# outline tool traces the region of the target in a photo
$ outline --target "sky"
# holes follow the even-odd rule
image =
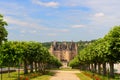
[[[41,42],[58,41],[70,41],[91,40],[101,38],[105,36],[113,26],[120,25],[120,9],[119,11],[120,5],[120,0],[0,0],[0,14],[3,14],[4,16],[4,20],[8,23],[8,27],[7,25],[6,28],[8,32],[8,40],[28,41],[37,41]]]

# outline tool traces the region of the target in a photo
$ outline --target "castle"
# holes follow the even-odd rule
[[[61,43],[57,42],[54,41],[51,45],[50,50],[49,50],[51,54],[58,58],[62,63],[63,65],[63,67],[67,67],[69,62],[71,61],[69,60],[72,60],[77,54],[77,47],[76,43],[72,42],[68,43],[64,42]]]

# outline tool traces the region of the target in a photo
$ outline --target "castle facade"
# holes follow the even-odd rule
[[[60,60],[65,68],[66,66],[67,68],[69,61],[70,63],[70,59],[71,61],[77,54],[77,47],[76,43],[72,42],[68,43],[64,42],[61,43],[57,42],[54,41],[51,45],[50,49],[50,53]]]

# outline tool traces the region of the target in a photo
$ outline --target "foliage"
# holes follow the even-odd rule
[[[52,43],[53,42],[45,42],[41,44],[48,49],[49,49]]]
[[[70,66],[72,67],[77,66],[79,65],[80,69],[91,70],[95,72],[97,72],[96,68],[97,64],[99,68],[98,69],[99,74],[100,72],[100,64],[109,63],[110,67],[110,76],[113,77],[114,77],[114,63],[119,62],[120,60],[120,26],[116,26],[112,28],[107,35],[104,36],[106,37],[98,39],[89,44],[88,46],[81,50],[80,51],[78,55],[70,62]],[[103,67],[103,69],[104,70],[107,70],[105,69],[104,68],[107,66]],[[102,71],[104,72],[106,71],[104,71]]]
[[[78,51],[80,51],[86,47],[90,44],[94,42],[95,40],[88,41],[84,41],[80,40],[81,41],[76,42],[78,46]]]
[[[2,41],[6,41],[7,40],[7,36],[8,34],[4,26],[7,26],[7,22],[3,20],[3,15],[0,14],[0,46],[2,43]]]
[[[35,63],[39,65],[34,68],[36,68],[36,72],[37,71],[44,73],[46,69],[47,64],[50,64],[55,65],[59,67],[61,66],[60,60],[59,62],[58,59],[52,56],[49,52],[47,48],[43,47],[41,43],[37,42],[27,42],[11,41],[7,41],[9,42],[5,42],[2,46],[1,51],[1,56],[3,56],[3,59],[2,60],[5,66],[13,66],[13,64],[15,65],[19,65],[20,67],[21,63],[23,65],[24,63],[24,72],[25,74],[28,73],[28,68],[29,64],[31,66],[30,68],[30,72],[33,72],[33,63]]]
[[[120,26],[115,26],[115,27],[111,29],[109,33],[106,35],[105,34],[105,38],[104,36],[105,40],[107,40],[109,47],[108,45],[109,52],[108,57],[110,58],[110,62],[112,60],[114,62],[118,62],[120,59]]]
[[[0,66],[3,62],[2,61],[4,57],[1,53],[1,48],[2,42],[7,40],[7,36],[8,34],[4,26],[7,26],[7,22],[3,20],[3,15],[0,14]]]

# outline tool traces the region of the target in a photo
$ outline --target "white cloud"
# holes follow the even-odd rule
[[[52,32],[59,33],[63,33],[64,32],[65,33],[70,31],[70,30],[65,28],[61,29],[55,28],[50,28],[49,30]]]
[[[76,6],[81,6],[85,3],[84,2],[83,0],[68,0],[70,1],[66,0],[62,0],[62,2],[63,4],[61,5],[73,7]]]
[[[85,25],[73,25],[72,28],[78,28],[85,27]]]
[[[19,31],[22,33],[26,33],[26,31],[24,30]]]
[[[69,29],[60,29],[62,30],[58,30],[61,32],[69,32]]]
[[[51,36],[56,36],[58,34],[54,33],[49,33],[46,35]]]
[[[35,30],[32,30],[31,29],[27,30],[21,30],[20,33],[25,34],[30,33],[31,34],[35,34],[39,31]]]
[[[28,11],[28,9],[26,9],[26,7],[21,4],[14,2],[10,1],[12,2],[0,2],[0,5],[3,7],[0,7],[0,13],[6,15],[4,16],[9,15],[11,15],[15,17],[16,16],[22,17],[20,16],[26,16],[29,11],[29,14],[31,9]]]
[[[101,17],[105,16],[104,13],[100,12],[101,13],[97,13],[93,16],[97,17]]]
[[[34,34],[38,32],[35,30],[30,31],[31,34]]]
[[[51,7],[55,8],[59,6],[59,3],[57,2],[51,2],[53,1],[49,2],[44,2],[37,0],[32,0],[32,2],[41,6],[50,7]]]
[[[37,23],[29,22],[30,21],[20,20],[15,18],[9,17],[5,17],[5,21],[9,22],[8,23],[8,24],[12,24],[17,25],[23,27],[27,27],[35,29],[44,30],[48,30],[48,28],[43,26],[41,26]]]

